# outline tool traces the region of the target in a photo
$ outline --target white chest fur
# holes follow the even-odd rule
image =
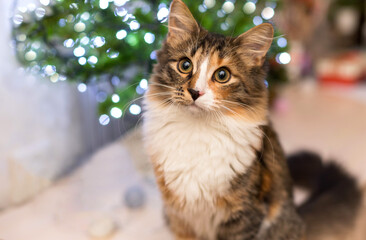
[[[222,119],[198,117],[179,108],[157,109],[148,105],[144,121],[145,142],[149,155],[155,156],[153,164],[159,165],[163,173],[166,186],[184,203],[184,207],[179,209],[181,216],[191,223],[196,233],[210,239],[214,238],[216,226],[221,221],[222,213],[214,207],[216,198],[227,193],[232,179],[239,173],[244,173],[255,158],[253,147],[258,148],[261,143],[261,132],[258,128],[258,124],[249,124],[241,120],[228,117]]]
[[[159,109],[159,111],[148,107],[144,123],[145,137],[145,142],[148,148],[149,154],[157,156],[156,163],[160,165],[163,171],[165,181],[167,186],[174,194],[187,202],[197,203],[197,201],[203,200],[213,203],[215,197],[225,194],[230,186],[230,181],[235,177],[237,173],[244,173],[246,169],[250,166],[255,157],[252,146],[257,147],[261,144],[260,136],[261,134],[258,125],[250,124],[229,117],[223,118],[219,121],[215,118],[203,118],[195,116],[188,112],[183,112],[182,109]]]

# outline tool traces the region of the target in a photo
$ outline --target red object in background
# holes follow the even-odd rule
[[[353,85],[361,81],[366,75],[366,54],[361,52],[354,51],[341,54],[336,57],[324,59],[319,61],[317,65],[317,75],[319,80],[323,83],[339,83],[349,85]]]

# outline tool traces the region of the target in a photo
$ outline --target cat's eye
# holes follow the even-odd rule
[[[220,69],[216,70],[213,76],[214,80],[220,83],[225,83],[229,81],[231,76],[231,75],[230,71],[226,68],[218,68]]]
[[[193,68],[193,64],[192,63],[188,58],[185,58],[181,60],[178,63],[178,69],[181,73],[185,73],[186,74],[191,72]]]

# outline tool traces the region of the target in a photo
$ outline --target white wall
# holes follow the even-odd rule
[[[10,46],[10,13],[12,1],[0,0],[0,133],[0,209],[10,204],[20,202],[49,185],[54,179],[65,171],[78,160],[79,156],[85,151],[81,130],[80,106],[75,88],[65,83],[53,84],[45,80],[26,75],[20,71],[13,54],[13,50]]]

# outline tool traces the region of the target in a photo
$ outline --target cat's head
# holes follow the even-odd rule
[[[209,32],[201,27],[197,23],[186,5],[180,0],[173,0],[171,5],[168,26],[169,31],[166,40],[157,55],[158,62],[154,68],[154,72],[150,80],[149,90],[147,94],[147,100],[159,103],[161,107],[175,107],[182,111],[186,111],[196,115],[218,115],[222,114],[245,119],[252,122],[263,121],[267,116],[267,91],[264,81],[265,73],[263,66],[266,54],[270,47],[273,36],[273,28],[271,24],[266,23],[255,27],[237,37],[227,37]]]

